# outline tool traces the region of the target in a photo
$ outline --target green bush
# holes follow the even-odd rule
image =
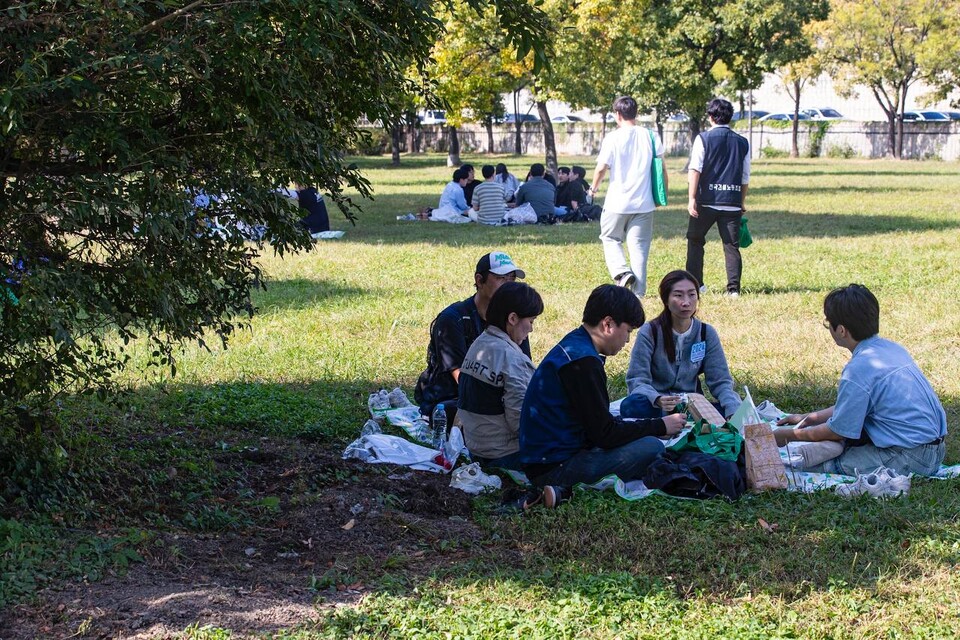
[[[761,156],[765,158],[783,158],[789,156],[789,151],[776,148],[768,144],[768,145],[762,148],[761,152]]]
[[[848,143],[844,143],[840,144],[832,145],[827,149],[827,157],[839,159],[848,159],[856,157],[858,155],[855,149]]]

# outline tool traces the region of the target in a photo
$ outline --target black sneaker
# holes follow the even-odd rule
[[[570,501],[572,494],[569,488],[558,486],[548,485],[543,488],[542,497],[544,507],[551,509],[556,508],[565,503]]]
[[[493,510],[495,515],[511,515],[522,514],[543,500],[543,491],[536,489],[531,489],[520,493],[518,496],[516,492],[509,492],[505,495],[501,504]]]

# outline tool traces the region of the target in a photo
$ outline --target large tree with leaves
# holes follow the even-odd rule
[[[899,159],[903,155],[903,114],[910,89],[921,80],[933,89],[933,96],[944,97],[956,86],[960,71],[960,0],[834,0],[831,19],[818,25],[817,34],[821,41],[822,54],[832,75],[849,94],[855,93],[857,85],[867,86],[887,117],[890,154]]]
[[[809,44],[803,33],[804,24],[827,17],[827,0],[653,0],[645,11],[629,12],[626,2],[624,8],[634,22],[626,28],[634,44],[627,52],[632,91],[646,102],[668,96],[690,115],[691,139],[698,135],[707,103],[714,94],[725,69],[736,78],[738,87],[759,86],[763,73],[772,71],[791,61],[803,58],[809,53]]]
[[[306,250],[311,240],[297,224],[299,213],[274,190],[294,182],[320,186],[351,217],[345,186],[367,196],[370,186],[343,155],[364,142],[358,123],[362,116],[385,121],[404,107],[398,100],[410,62],[424,64],[444,25],[434,15],[435,5],[426,1],[236,0],[229,2],[135,0],[119,3],[88,0],[26,0],[0,9],[0,220],[0,424],[14,409],[22,416],[63,389],[100,388],[124,364],[124,344],[140,335],[150,337],[156,362],[170,365],[176,345],[185,340],[227,339],[239,321],[253,312],[249,293],[263,281],[255,259],[264,245],[245,241],[243,229],[266,224],[272,251]],[[526,53],[537,41],[539,13],[504,0],[493,2],[516,45]],[[228,223],[220,233],[210,231],[213,217]]]

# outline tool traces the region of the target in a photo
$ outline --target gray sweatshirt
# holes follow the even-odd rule
[[[471,453],[487,458],[499,458],[516,452],[519,448],[518,432],[520,415],[526,390],[535,369],[531,360],[505,332],[494,326],[488,326],[469,348],[460,371],[459,386],[459,410],[456,417],[462,422],[465,442]]]
[[[714,328],[707,323],[705,336],[706,348],[702,362],[691,362],[692,346],[701,340],[701,322],[695,317],[681,349],[680,358],[674,362],[670,361],[664,349],[663,333],[658,323],[648,322],[641,327],[632,351],[626,377],[628,392],[646,397],[653,406],[659,396],[695,392],[698,374],[702,364],[706,387],[721,405],[724,416],[728,418],[734,414],[741,404],[740,396],[734,391],[733,382],[719,337]],[[653,331],[657,332],[655,349]]]

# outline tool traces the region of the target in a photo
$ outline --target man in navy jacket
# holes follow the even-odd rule
[[[685,417],[679,413],[655,419],[623,420],[610,414],[606,375],[604,367],[606,357],[616,355],[628,343],[631,332],[644,324],[644,312],[638,299],[630,290],[612,285],[602,285],[593,290],[585,306],[581,327],[569,333],[549,352],[535,372],[527,389],[520,418],[520,456],[529,479],[535,486],[568,488],[578,483],[593,483],[608,475],[616,475],[624,481],[640,479],[649,464],[664,451],[664,446],[657,436],[675,435],[684,427]]]

